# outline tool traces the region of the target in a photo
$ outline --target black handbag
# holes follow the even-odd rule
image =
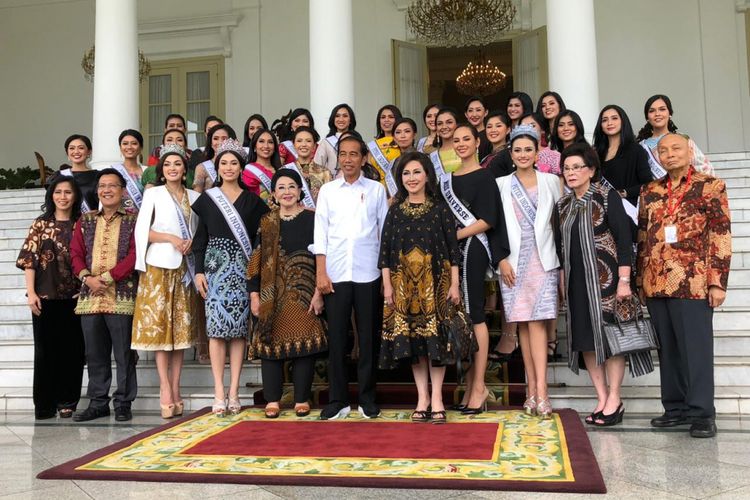
[[[604,331],[610,354],[613,356],[633,354],[658,349],[659,343],[654,327],[649,319],[644,318],[642,308],[639,300],[634,294],[628,298],[616,301],[614,313],[615,323],[604,322]]]
[[[464,311],[449,302],[448,307],[448,317],[441,321],[439,325],[440,335],[443,340],[446,344],[446,349],[450,363],[455,362],[459,379],[460,383],[463,377],[462,362],[470,360],[471,356],[478,350],[478,345],[471,326],[467,320]]]

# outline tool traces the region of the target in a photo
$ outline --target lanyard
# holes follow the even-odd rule
[[[692,167],[688,172],[686,184],[685,188],[680,197],[676,200],[673,206],[671,202],[672,198],[672,182],[671,177],[668,177],[667,182],[668,189],[667,212],[669,216],[673,216],[675,212],[681,203],[688,191],[690,186],[692,171]]]

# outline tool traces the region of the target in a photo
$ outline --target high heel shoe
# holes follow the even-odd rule
[[[614,426],[615,425],[621,423],[625,412],[623,406],[622,401],[614,413],[608,415],[603,413],[603,411],[598,414],[596,419],[593,421],[593,425],[600,427]]]
[[[460,411],[464,415],[477,415],[487,410],[487,400],[490,395],[490,392],[488,388],[485,388],[483,400],[479,407],[473,408],[468,406]]]
[[[548,362],[553,362],[558,360],[562,358],[561,354],[557,353],[558,341],[554,340],[555,341],[547,341],[547,349],[548,351],[547,356]]]
[[[536,396],[532,395],[527,398],[523,405],[524,412],[530,416],[535,416],[537,413],[537,406]]]
[[[510,361],[518,348],[517,348],[512,351],[508,353],[501,352],[496,350],[492,350],[488,355],[488,362],[494,362],[502,364]]]
[[[539,398],[537,406],[537,415],[543,419],[547,419],[551,418],[552,412],[552,408],[549,399]]]
[[[236,415],[240,413],[242,409],[241,404],[239,397],[233,397],[229,396],[227,409],[231,415]]]
[[[449,407],[450,410],[457,411],[462,411],[467,408],[467,405],[462,403],[458,403],[460,404],[454,404]]]
[[[215,399],[214,403],[212,406],[212,412],[214,416],[221,418],[225,417],[226,413],[226,400]]]
[[[160,403],[161,413],[161,417],[164,419],[169,419],[173,417],[174,417],[175,405],[173,404],[169,404],[165,405]]]
[[[182,416],[184,411],[184,402],[185,401],[181,400],[180,401],[176,401],[174,404],[174,411],[173,415],[176,416]]]

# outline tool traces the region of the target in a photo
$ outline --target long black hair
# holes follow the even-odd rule
[[[562,98],[559,93],[552,91],[545,91],[539,98],[537,102],[536,113],[544,118],[542,110],[542,106],[543,100],[547,97],[553,97],[557,101],[559,109],[559,113],[561,113],[567,109],[565,104]],[[551,131],[549,130],[550,126],[547,119],[544,119],[545,123],[543,128],[548,138]]]
[[[334,107],[331,112],[329,117],[328,122],[329,131],[326,137],[334,136],[337,132],[337,129],[335,125],[335,117],[339,110],[344,109],[348,112],[350,120],[348,130],[352,130],[356,129],[356,120],[355,115],[353,109],[349,105],[345,103],[341,103]]]
[[[154,184],[156,186],[166,185],[166,180],[163,173],[165,159],[171,156],[176,156],[180,158],[183,162],[184,172],[182,178],[182,184],[187,187],[186,184],[187,173],[188,171],[186,158],[181,154],[176,151],[172,151],[163,155],[160,159],[156,167],[156,180]]]
[[[619,155],[621,151],[635,142],[635,137],[630,120],[625,111],[618,105],[611,104],[604,107],[601,111],[598,117],[596,127],[593,134],[593,146],[596,151],[601,164],[605,161],[609,146],[609,138],[606,133],[602,130],[602,119],[605,112],[611,110],[615,110],[620,117],[621,125],[621,129],[619,133],[620,143],[615,156]]]
[[[396,121],[400,119],[403,116],[400,110],[397,106],[390,104],[381,107],[378,111],[376,117],[376,139],[379,139],[385,137],[385,133],[382,129],[380,123],[380,119],[382,112],[386,110],[390,110],[394,115]]]
[[[45,220],[54,220],[56,207],[53,200],[53,194],[57,186],[65,182],[69,183],[74,194],[74,201],[72,205],[71,220],[75,221],[81,216],[82,193],[76,181],[72,177],[61,175],[56,175],[51,181],[48,186],[45,195],[45,199],[41,209],[43,213],[39,218]]]
[[[404,186],[402,179],[404,169],[407,164],[413,161],[419,162],[424,169],[427,175],[427,180],[425,188],[425,195],[433,201],[440,199],[437,177],[432,163],[429,157],[425,154],[418,151],[410,151],[400,156],[395,174],[395,178],[398,188],[395,198],[398,203],[405,201],[408,197],[408,192]]]
[[[644,117],[646,121],[645,125],[640,130],[636,139],[638,143],[653,136],[653,126],[648,121],[648,113],[650,108],[656,100],[664,100],[670,116],[667,126],[668,132],[675,133],[678,129],[671,117],[673,114],[673,109],[671,101],[669,97],[663,94],[657,94],[650,97],[646,102],[644,106]]]
[[[262,126],[262,129],[269,130],[268,124],[265,118],[260,114],[255,113],[249,116],[244,125],[243,132],[243,147],[249,147],[252,139],[249,135],[249,128],[250,124],[254,119],[260,122]]]
[[[440,148],[442,145],[442,140],[437,130],[437,120],[440,115],[445,114],[450,114],[454,119],[456,123],[456,129],[464,120],[465,122],[465,117],[460,116],[454,108],[450,107],[441,107],[438,111],[435,118],[436,128],[436,133],[435,138],[432,144],[434,148]]]
[[[217,131],[221,130],[225,130],[227,133],[229,138],[236,139],[236,134],[234,130],[230,125],[225,123],[221,123],[216,125],[209,129],[208,133],[206,136],[206,142],[204,150],[204,155],[207,160],[215,156],[215,152],[212,146],[212,142],[213,136]]]
[[[256,150],[257,144],[260,138],[263,134],[268,133],[272,138],[274,145],[273,152],[270,161],[275,170],[282,167],[279,152],[279,145],[278,140],[274,133],[267,129],[258,131],[253,137],[251,141],[249,153],[248,163],[256,163],[258,156]]]
[[[232,155],[239,161],[240,167],[240,174],[237,180],[240,187],[244,190],[249,190],[249,188],[242,179],[242,174],[244,170],[244,165],[245,159],[241,156],[239,152],[231,150],[225,150],[218,154],[215,159],[215,163],[217,172],[217,179],[213,186],[217,187],[221,187],[223,183],[223,179],[219,173],[219,167],[220,159],[224,156],[228,154]],[[257,134],[253,137],[256,137],[261,134]]]
[[[306,132],[311,134],[313,138],[314,143],[317,143],[320,139],[318,132],[313,128],[305,126],[300,126],[294,131],[292,138],[293,143],[299,133]]]
[[[565,117],[569,117],[571,118],[576,129],[576,135],[573,140],[573,144],[575,143],[582,142],[588,145],[588,141],[585,139],[583,123],[579,115],[574,111],[566,108],[566,111],[559,113],[555,120],[550,136],[550,143],[551,149],[562,152],[564,148],[563,142],[559,137],[557,131],[560,120]]]
[[[280,118],[274,121],[271,128],[278,138],[279,142],[283,142],[292,139],[293,130],[292,129],[292,122],[298,117],[304,115],[308,117],[310,128],[315,128],[314,119],[310,111],[304,108],[296,108]]]
[[[531,97],[526,93],[521,91],[517,91],[510,94],[506,102],[506,114],[508,105],[511,99],[517,99],[521,102],[523,110],[522,115],[529,113],[534,111],[534,106]]]

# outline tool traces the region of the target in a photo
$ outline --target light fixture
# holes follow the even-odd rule
[[[95,65],[95,46],[91,46],[84,54],[81,64],[84,71],[84,77],[89,81],[94,81]],[[139,48],[138,52],[139,74],[139,83],[145,81],[151,70],[151,65],[149,61],[145,56],[143,52]]]
[[[509,29],[517,12],[512,0],[415,0],[407,9],[407,22],[410,29],[421,43],[432,46],[456,47],[484,45],[495,41],[500,33]]]
[[[487,96],[495,93],[504,87],[508,76],[504,73],[488,59],[485,60],[480,50],[477,58],[469,62],[456,79],[456,85],[459,92],[465,95],[470,95]]]

